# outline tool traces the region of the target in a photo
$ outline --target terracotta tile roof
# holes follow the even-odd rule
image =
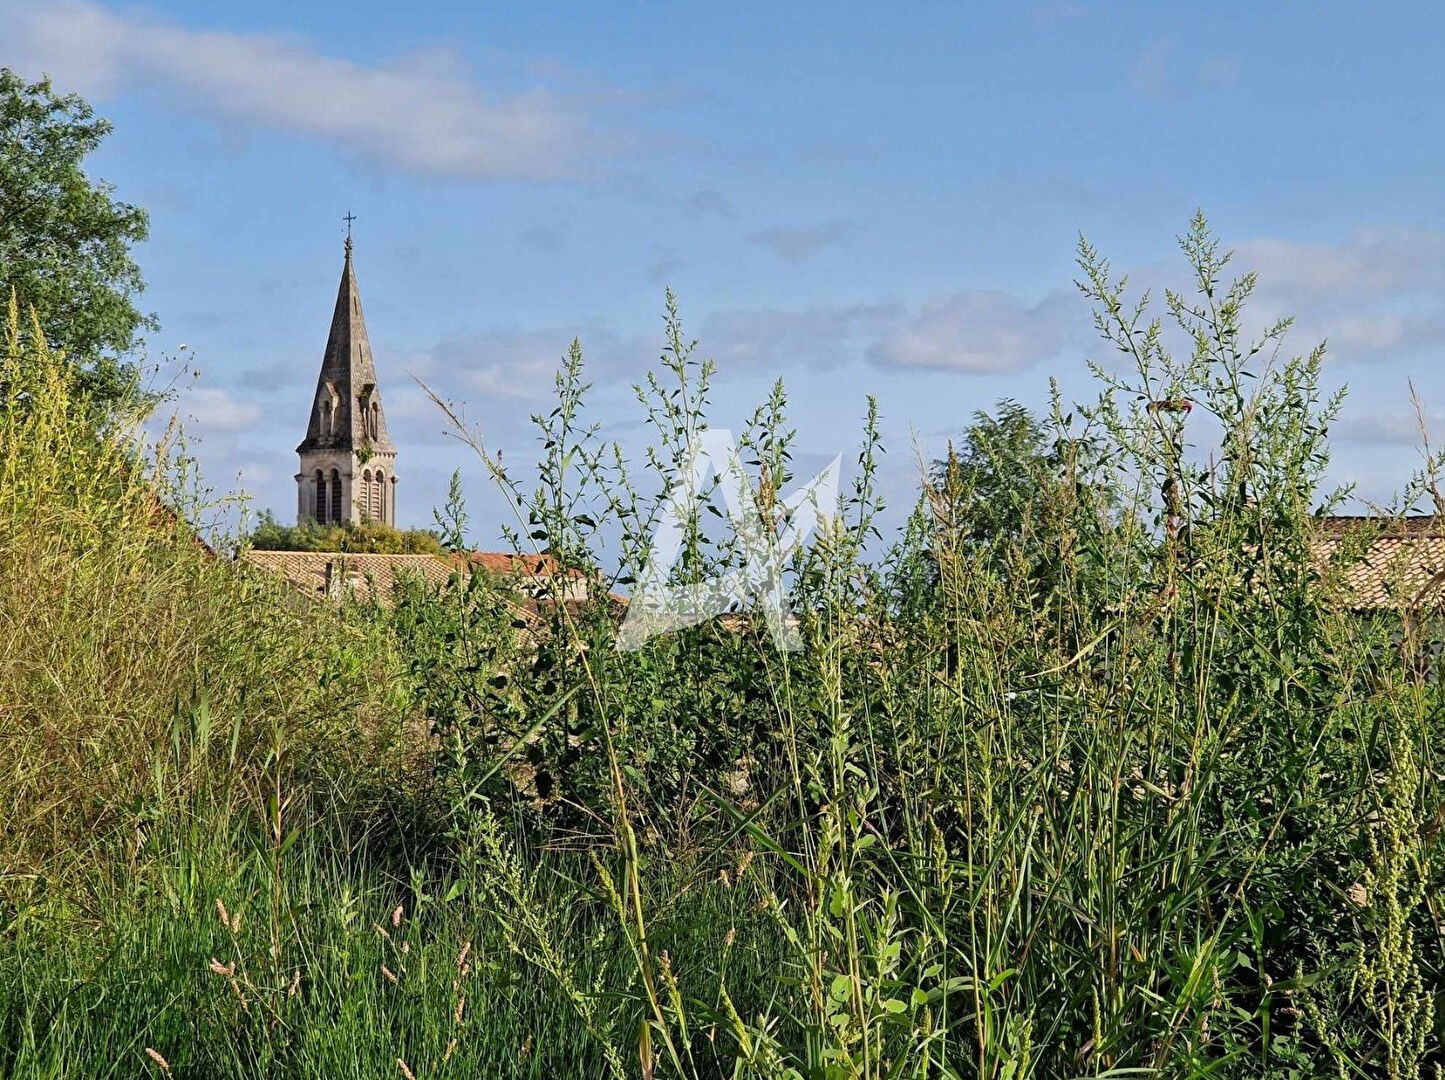
[[[375,599],[387,606],[399,579],[419,575],[429,586],[442,587],[458,572],[465,575],[469,567],[477,567],[518,587],[518,595],[512,606],[524,617],[536,617],[540,607],[526,586],[551,572],[556,563],[548,556],[520,556],[509,553],[476,552],[442,555],[412,554],[377,554],[250,550],[239,556],[246,563],[283,579],[308,598],[337,600],[346,595],[365,601]],[[573,570],[568,576],[583,588],[568,587],[566,601],[570,608],[584,598],[586,592],[583,573]],[[614,611],[625,610],[626,598],[608,594]]]
[[[1341,517],[1321,518],[1317,524],[1316,551],[1323,560],[1336,553],[1347,537],[1363,532],[1369,539],[1362,559],[1344,568],[1344,582],[1353,609],[1362,611],[1420,607],[1426,603],[1445,602],[1445,520],[1432,515],[1399,518]]]
[[[449,558],[431,555],[358,554],[352,553],[246,550],[240,557],[243,561],[284,579],[303,594],[319,599],[337,598],[348,593],[363,601],[377,597],[384,603],[388,601],[399,578],[416,574],[433,586],[444,585],[452,576],[454,563]]]
[[[513,553],[479,552],[469,552],[450,556],[453,560],[480,567],[494,574],[524,576],[543,576],[555,573],[556,561],[552,555],[521,555]],[[581,576],[580,571],[573,570],[569,576]]]

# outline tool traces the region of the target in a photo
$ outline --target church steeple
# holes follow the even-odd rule
[[[296,449],[302,462],[298,476],[298,519],[313,519],[324,523],[374,521],[394,524],[395,472],[396,448],[388,436],[375,367],[354,271],[349,221],[341,280],[305,437]]]

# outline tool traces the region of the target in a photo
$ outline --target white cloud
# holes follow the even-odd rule
[[[1175,99],[1207,91],[1223,91],[1231,89],[1239,82],[1243,70],[1241,61],[1237,56],[1217,55],[1196,59],[1179,57],[1175,51],[1174,42],[1165,36],[1151,41],[1136,57],[1126,72],[1126,82],[1135,94],[1163,100]]]
[[[1070,322],[1088,318],[1081,307],[1068,293],[1054,293],[1032,306],[1007,293],[988,290],[967,290],[931,301],[877,344],[870,355],[877,361],[888,365],[985,373],[1021,369],[1060,353]]]
[[[1167,39],[1161,38],[1152,42],[1137,56],[1128,69],[1127,77],[1130,88],[1140,94],[1152,97],[1163,97],[1167,95],[1171,66],[1172,43]]]
[[[652,344],[621,337],[598,326],[519,331],[487,331],[445,340],[425,351],[406,358],[402,366],[444,397],[475,401],[480,398],[511,398],[513,412],[519,403],[547,401],[553,397],[556,373],[562,368],[574,337],[582,343],[587,382],[600,369],[641,371],[656,351]]]
[[[1057,292],[1032,305],[1002,291],[968,290],[930,300],[914,311],[894,301],[816,307],[795,311],[773,309],[720,311],[709,316],[702,325],[701,345],[725,373],[737,367],[765,367],[783,372],[801,367],[828,368],[865,359],[883,367],[932,369],[984,374],[1021,369],[1061,353],[1072,329],[1088,326],[1087,310],[1071,293]]]
[[[749,240],[767,248],[779,257],[790,262],[797,262],[807,258],[826,248],[843,242],[853,237],[859,230],[858,224],[844,219],[836,218],[829,221],[813,225],[791,227],[775,226],[750,235]]]
[[[1275,238],[1259,238],[1237,245],[1235,271],[1256,270],[1259,279],[1255,315],[1267,321],[1286,316],[1296,318],[1296,349],[1326,339],[1331,357],[1337,361],[1381,363],[1437,354],[1445,347],[1445,232],[1397,227],[1360,229],[1336,244],[1301,243]]]
[[[145,15],[115,12],[89,0],[41,4],[0,0],[0,19],[5,25],[7,63],[23,71],[51,73],[62,86],[94,95],[132,89],[155,91],[220,120],[255,124],[322,138],[392,168],[427,175],[463,177],[549,177],[564,174],[604,147],[591,128],[584,108],[539,85],[512,95],[485,94],[447,51],[437,51],[374,67],[322,53],[306,43],[273,35],[195,30]]]
[[[903,308],[893,302],[832,307],[817,307],[796,311],[771,309],[719,311],[703,321],[700,347],[716,359],[723,374],[740,367],[764,367],[782,373],[802,366],[831,367],[856,359],[877,339],[888,332],[903,314]]]
[[[194,422],[198,433],[204,437],[209,432],[241,432],[250,430],[258,424],[263,412],[255,402],[240,400],[222,388],[194,386],[182,392],[177,403],[176,410],[183,419]]]
[[[1410,409],[1392,409],[1360,412],[1347,407],[1344,414],[1331,426],[1330,435],[1332,442],[1362,445],[1384,445],[1418,447],[1422,445],[1419,417]],[[1425,415],[1426,430],[1430,436],[1432,448],[1438,449],[1445,438],[1445,417],[1437,413]]]
[[[1337,244],[1302,243],[1276,238],[1257,238],[1236,246],[1236,258],[1240,266],[1258,271],[1262,286],[1284,299],[1297,298],[1307,302],[1380,296],[1394,292],[1438,289],[1445,281],[1445,234],[1429,230],[1394,227],[1359,228]]]
[[[703,188],[680,200],[679,205],[686,215],[694,219],[702,219],[712,214],[725,219],[735,219],[738,215],[737,209],[727,197],[715,189]]]

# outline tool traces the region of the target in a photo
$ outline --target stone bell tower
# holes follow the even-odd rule
[[[296,476],[298,492],[298,521],[313,520],[325,524],[371,521],[395,526],[396,447],[389,439],[371,350],[354,273],[349,219],[343,270],[306,435],[297,448],[301,470]]]

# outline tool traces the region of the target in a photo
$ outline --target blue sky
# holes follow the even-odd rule
[[[200,372],[179,397],[210,484],[243,488],[288,521],[295,512],[293,476],[340,270],[343,213],[354,211],[358,274],[398,458],[400,520],[426,526],[454,467],[462,467],[479,510],[474,543],[494,545],[500,510],[412,377],[459,401],[510,462],[535,456],[526,416],[547,406],[551,372],[574,335],[581,336],[596,389],[594,417],[625,440],[638,437],[630,388],[657,359],[665,285],[676,290],[689,329],[720,365],[713,423],[739,427],[779,374],[790,385],[804,468],[852,449],[868,392],[878,396],[890,448],[885,481],[899,510],[912,501],[917,463],[1002,395],[1041,405],[1052,375],[1070,396],[1092,396],[1084,359],[1104,356],[1074,286],[1074,245],[1081,232],[1141,285],[1178,280],[1174,239],[1198,207],[1261,280],[1258,313],[1296,315],[1295,352],[1329,339],[1328,382],[1350,386],[1332,474],[1378,500],[1402,486],[1417,461],[1408,379],[1445,433],[1445,216],[1437,193],[1445,103],[1438,54],[1445,12],[1431,5],[1092,5],[683,5],[279,3],[215,4],[0,0],[0,62],[85,94],[117,127],[92,169],[152,214],[153,238],[137,252],[162,329],[149,343],[154,358],[184,350]]]

